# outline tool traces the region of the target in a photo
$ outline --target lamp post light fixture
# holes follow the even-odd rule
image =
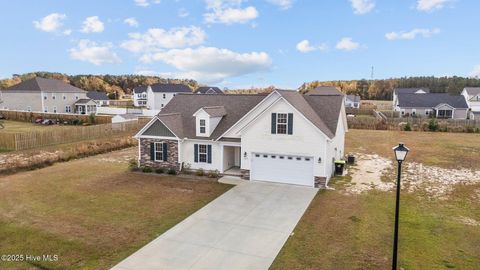
[[[393,256],[392,265],[392,270],[397,270],[397,256],[398,238],[398,234],[399,212],[400,195],[401,183],[400,181],[401,177],[401,166],[407,155],[409,150],[402,142],[399,145],[393,148],[398,165],[397,177],[396,198],[395,220],[394,231]]]

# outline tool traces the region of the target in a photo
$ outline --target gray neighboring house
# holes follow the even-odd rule
[[[360,105],[360,100],[361,102],[360,96],[356,95],[346,95],[345,98],[345,107],[348,108],[354,108],[358,109]]]
[[[109,106],[110,102],[110,100],[108,97],[107,93],[98,91],[88,91],[87,93],[87,97],[97,103],[97,106]]]
[[[398,104],[398,96],[402,94],[423,94],[430,93],[430,90],[431,89],[423,87],[425,88],[395,88],[393,91],[393,110],[394,108],[394,111]]]
[[[86,105],[79,106],[86,109],[89,108],[86,100],[90,100],[87,96],[87,91],[80,89],[60,80],[36,77],[32,79],[24,81],[16,85],[10,87],[5,90],[0,90],[0,99],[4,102],[0,105],[0,109],[9,110],[35,112],[58,113],[85,113],[85,111],[76,111],[77,103],[78,102]]]
[[[219,89],[221,88],[216,87],[204,86],[206,87],[201,87],[197,88],[194,92],[196,94],[224,94],[222,90]]]
[[[136,87],[133,92],[134,92],[134,106],[145,107],[150,110],[160,110],[167,105],[174,96],[180,93],[192,93],[190,87],[184,84],[164,83],[155,83],[155,84]]]
[[[401,117],[406,117],[410,116],[419,117],[431,117],[445,119],[467,119],[468,111],[468,105],[463,95],[451,95],[447,93],[432,93],[418,94],[412,93],[414,94],[402,94],[398,95],[398,101],[395,110],[400,112]]]

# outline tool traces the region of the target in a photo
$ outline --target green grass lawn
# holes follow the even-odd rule
[[[393,238],[394,209],[395,197],[393,192],[372,191],[358,195],[349,195],[341,192],[343,188],[342,181],[348,181],[349,177],[332,179],[331,185],[337,190],[322,190],[315,198],[276,259],[271,269],[390,269]],[[480,269],[480,225],[465,224],[465,217],[480,222],[480,184],[466,186],[458,185],[449,197],[441,199],[426,198],[423,194],[402,192],[399,237],[399,266],[406,270],[413,269]],[[480,136],[472,134],[456,134],[409,132],[395,132],[352,130],[347,135],[347,151],[373,153],[388,157],[392,157],[391,148],[402,139],[411,149],[407,161],[412,160],[442,167],[451,168],[460,166],[480,170],[479,160]]]
[[[146,175],[127,172],[128,160],[135,156],[135,148],[58,164],[43,169],[0,177],[0,250],[2,254],[29,254],[33,255],[54,254],[58,255],[58,262],[18,263],[10,263],[0,262],[0,269],[25,269],[38,267],[42,269],[108,269],[230,188],[230,186],[208,181],[190,181],[171,176]]]
[[[3,129],[0,129],[0,132],[6,133],[25,132],[41,131],[45,130],[60,129],[71,129],[76,127],[74,126],[70,126],[50,125],[46,125],[36,124],[28,122],[15,121],[7,120],[1,120],[4,127]]]

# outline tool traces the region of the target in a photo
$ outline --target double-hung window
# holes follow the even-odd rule
[[[155,142],[154,153],[155,161],[163,161],[163,143],[161,142]]]
[[[287,132],[288,118],[286,113],[278,113],[277,116],[277,122],[276,124],[277,134],[287,134]]]
[[[199,144],[198,147],[198,161],[202,163],[206,163],[207,161],[207,145],[203,144]]]
[[[201,134],[205,134],[206,132],[206,120],[204,119],[200,119],[199,122],[199,133]]]
[[[70,105],[66,105],[65,110],[66,113],[70,113],[71,111],[71,106]]]

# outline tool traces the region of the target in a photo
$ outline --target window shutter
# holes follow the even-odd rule
[[[194,144],[194,162],[198,162],[198,144]]]
[[[272,113],[271,116],[271,134],[276,134],[276,113]]]
[[[164,142],[163,145],[163,161],[168,161],[168,143]]]
[[[151,160],[155,160],[155,150],[154,146],[155,147],[154,143],[150,143],[150,150]]]
[[[293,134],[293,113],[288,113],[288,134],[291,135]]]
[[[207,161],[208,163],[212,163],[212,147],[211,145],[207,145]]]

